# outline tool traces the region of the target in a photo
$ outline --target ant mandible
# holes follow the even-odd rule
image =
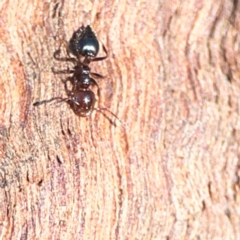
[[[103,44],[103,49],[106,55],[103,57],[96,57],[99,51],[99,44],[98,40],[96,36],[89,25],[85,27],[83,26],[73,33],[72,37],[69,42],[67,51],[68,57],[63,58],[59,56],[61,51],[59,50],[55,51],[53,56],[55,60],[66,62],[70,62],[74,64],[73,69],[58,70],[52,69],[54,74],[72,74],[72,76],[67,77],[64,83],[65,90],[67,94],[67,98],[57,97],[47,100],[39,101],[34,103],[33,105],[36,106],[54,101],[62,102],[64,101],[68,103],[76,115],[83,117],[89,116],[92,112],[94,110],[100,111],[106,117],[115,125],[102,111],[106,111],[113,115],[117,119],[122,123],[118,117],[112,112],[108,109],[103,107],[95,107],[96,98],[94,93],[89,87],[95,86],[97,87],[98,99],[100,98],[100,89],[97,83],[93,77],[98,78],[104,78],[103,76],[97,73],[92,73],[90,67],[90,63],[96,61],[101,61],[107,58],[108,54],[107,50]],[[67,81],[71,83],[72,87],[70,91],[67,85]],[[69,57],[68,49],[74,56],[75,57]]]

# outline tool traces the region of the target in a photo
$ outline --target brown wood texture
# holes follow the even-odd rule
[[[240,170],[239,163],[240,115],[240,7],[238,1],[195,0],[191,1],[145,1],[141,0],[133,1],[9,1],[4,0],[0,5],[0,93],[0,239],[100,239],[109,240],[144,239],[240,239]],[[123,128],[117,120],[115,128],[100,112],[94,112],[90,119],[77,117],[66,103],[51,104],[32,107],[34,102],[59,96],[66,97],[62,80],[66,75],[53,75],[51,68],[66,69],[70,64],[54,60],[53,53],[64,40],[69,40],[74,30],[83,24],[90,24],[99,38],[107,47],[110,56],[106,61],[91,63],[92,70],[107,77],[98,81],[101,89],[101,105],[110,109],[126,124]]]

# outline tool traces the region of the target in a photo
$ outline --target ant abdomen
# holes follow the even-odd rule
[[[96,100],[95,98],[95,94],[90,90],[80,90],[78,91],[73,93],[73,96],[69,98],[68,102],[70,106],[76,115],[83,117],[89,116],[92,112],[94,108]]]

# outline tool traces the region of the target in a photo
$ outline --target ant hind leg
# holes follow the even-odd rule
[[[116,127],[116,125],[115,120],[114,122],[111,118],[110,120],[110,117],[106,114],[103,112],[106,111],[111,114],[111,115],[115,117],[115,119],[116,119],[120,122],[123,127],[125,127],[125,124],[118,118],[116,114],[115,114],[107,108],[103,107],[96,107],[98,108],[94,108],[94,110],[101,112],[104,116],[105,117],[109,120],[110,123]]]
[[[57,103],[65,101],[67,101],[70,99],[66,98],[59,97],[56,97],[52,98],[48,100],[36,101],[38,102],[33,103],[33,106],[38,106],[44,104],[50,103],[54,101],[58,100]]]
[[[93,134],[94,134],[93,124],[92,117],[93,116],[89,116],[89,124],[90,130],[91,140],[94,147],[96,148],[97,146],[95,142]]]

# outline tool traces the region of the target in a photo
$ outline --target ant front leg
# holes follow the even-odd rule
[[[56,59],[58,61],[67,62],[65,61],[71,62],[76,65],[77,64],[77,60],[75,58],[65,57],[64,58],[59,56],[61,52],[61,50],[59,49],[55,51],[53,55],[54,59]]]
[[[53,68],[52,67],[52,72],[55,74],[72,74],[76,71],[68,69],[61,70],[57,70]]]
[[[91,60],[92,61],[101,61],[107,58],[108,58],[108,52],[104,44],[102,44],[104,52],[105,52],[106,56],[102,57],[98,57]]]

